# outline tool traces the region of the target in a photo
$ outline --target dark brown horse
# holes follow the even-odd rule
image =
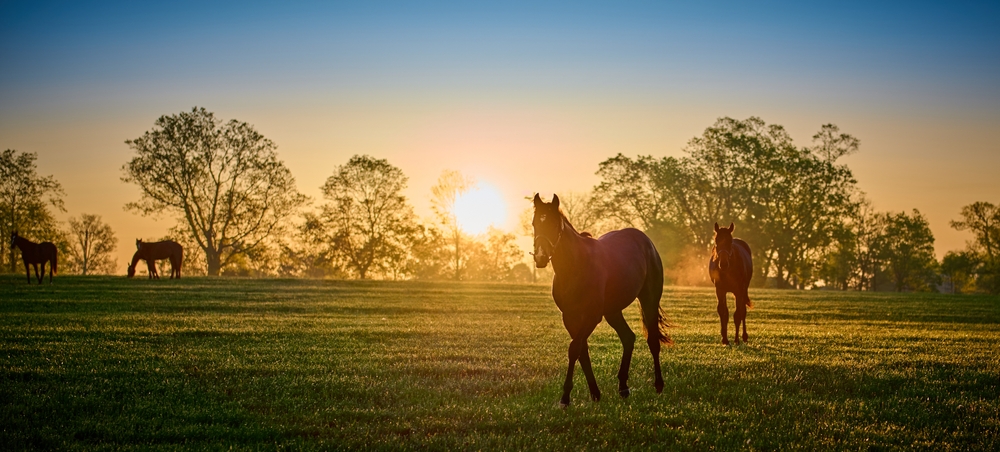
[[[743,329],[742,339],[745,343],[749,337],[746,330],[746,311],[753,306],[748,294],[748,289],[753,273],[753,267],[750,247],[744,240],[733,238],[734,224],[730,224],[729,228],[721,228],[715,223],[715,242],[709,264],[710,277],[715,285],[718,302],[717,311],[720,317],[722,344],[729,345],[727,329],[729,318],[727,302],[727,293],[733,293],[736,299],[736,311],[734,315],[736,330],[734,337],[735,342],[739,344],[739,331],[741,324]]]
[[[137,250],[133,257],[132,261],[128,268],[128,277],[130,278],[134,276],[137,263],[140,259],[144,260],[147,265],[148,275],[149,279],[159,279],[159,275],[154,261],[161,259],[169,259],[172,265],[170,279],[175,278],[180,279],[183,250],[182,246],[176,242],[170,240],[158,242],[144,242],[140,239],[136,239],[136,244]]]
[[[57,247],[51,242],[34,243],[18,235],[17,231],[14,231],[11,236],[11,248],[16,246],[20,249],[27,276],[28,282],[30,284],[30,276],[29,263],[33,265],[38,283],[41,284],[45,271],[46,262],[50,263],[49,273],[50,283],[51,285],[53,276],[57,271]],[[41,265],[41,270],[39,273],[39,265]]]
[[[544,268],[551,260],[554,273],[552,292],[555,303],[562,313],[563,323],[571,337],[568,355],[569,362],[560,404],[564,407],[569,405],[575,364],[578,360],[587,380],[592,400],[599,401],[600,393],[591,365],[587,339],[604,318],[618,334],[623,346],[623,353],[618,375],[620,397],[629,397],[630,391],[627,383],[630,364],[636,336],[627,324],[622,311],[637,298],[640,302],[642,319],[654,364],[655,388],[659,394],[664,386],[659,357],[661,344],[671,343],[660,306],[663,284],[663,270],[660,256],[649,238],[639,230],[629,228],[608,233],[595,240],[576,231],[560,210],[558,197],[554,195],[551,203],[544,203],[536,193],[534,200],[534,214],[532,222],[534,235],[534,258],[537,268]]]

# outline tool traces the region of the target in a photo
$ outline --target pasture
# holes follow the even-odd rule
[[[663,302],[676,345],[662,350],[665,391],[654,394],[650,355],[642,339],[637,302],[624,313],[639,337],[631,369],[632,397],[620,400],[615,386],[621,347],[612,329],[602,323],[591,338],[591,355],[604,399],[590,402],[582,372],[576,372],[572,406],[558,409],[569,341],[546,285],[191,278],[153,281],[120,277],[57,277],[54,285],[27,286],[22,275],[0,277],[0,445],[4,449],[236,449],[663,450],[776,450],[857,449],[1000,450],[1000,298],[917,294],[750,290],[756,306],[748,315],[749,345],[721,347],[713,288],[666,288]]]

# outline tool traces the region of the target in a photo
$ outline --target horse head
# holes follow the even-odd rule
[[[142,244],[143,243],[141,239],[137,238],[135,243],[136,245],[137,250],[140,249],[140,248]]]
[[[537,193],[533,199],[534,205],[534,213],[532,221],[534,240],[534,250],[532,254],[537,268],[545,268],[551,259],[562,237],[564,227],[562,214],[559,209],[559,199],[557,195],[553,195],[552,201],[548,203],[543,202]]]
[[[127,273],[127,277],[130,278],[134,277],[135,273],[135,265],[131,264],[129,265],[128,266]]]
[[[729,267],[732,259],[733,247],[733,238],[732,234],[734,230],[734,225],[732,222],[728,228],[720,228],[717,222],[714,226],[715,232],[715,253],[718,260],[718,265],[720,270],[724,270]]]

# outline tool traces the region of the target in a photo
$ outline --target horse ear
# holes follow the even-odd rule
[[[731,223],[728,228],[728,229],[730,233],[734,231],[734,223],[731,222]]]
[[[714,224],[714,228],[715,232],[718,232],[720,229],[718,224],[717,222]]]
[[[540,197],[538,193],[536,193],[533,199],[534,206],[537,208],[543,204],[543,202]]]
[[[559,205],[559,199],[557,195],[555,194],[553,194],[553,196],[552,203],[554,207],[558,209]]]

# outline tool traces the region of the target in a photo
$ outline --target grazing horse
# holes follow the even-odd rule
[[[534,214],[532,222],[534,237],[534,260],[537,268],[545,268],[551,260],[554,273],[552,292],[555,303],[562,313],[563,323],[571,337],[568,354],[568,367],[560,403],[563,408],[569,405],[575,364],[578,360],[587,380],[592,400],[599,401],[601,395],[591,365],[587,339],[604,318],[617,333],[623,346],[622,359],[618,373],[619,393],[623,399],[631,394],[627,381],[636,336],[627,324],[622,311],[637,298],[640,302],[642,321],[653,360],[656,392],[661,393],[664,385],[659,358],[661,344],[671,344],[660,303],[663,287],[663,269],[660,257],[651,240],[642,232],[632,228],[609,232],[596,240],[577,231],[559,209],[559,198],[554,195],[551,203],[544,203],[536,193],[534,200]]]
[[[17,231],[14,231],[11,236],[11,248],[16,246],[20,249],[27,276],[28,284],[30,285],[30,275],[29,264],[33,265],[38,283],[41,284],[45,273],[45,268],[46,262],[50,263],[49,273],[50,285],[52,282],[53,274],[57,273],[57,247],[51,242],[34,243],[18,235]],[[39,273],[39,263],[42,267]]]
[[[747,343],[749,337],[746,330],[746,311],[753,306],[748,294],[748,290],[753,271],[752,257],[749,245],[741,239],[733,238],[734,224],[730,224],[729,228],[721,228],[715,223],[715,242],[709,264],[709,274],[716,287],[718,302],[717,311],[720,317],[722,344],[729,345],[727,331],[729,316],[726,293],[733,293],[736,299],[736,311],[734,315],[736,330],[734,337],[735,342],[739,344],[739,331],[741,324],[743,329],[742,340]]]
[[[176,242],[170,240],[158,242],[144,242],[140,239],[136,239],[136,244],[137,250],[133,257],[132,261],[128,268],[128,278],[134,277],[137,262],[141,259],[146,261],[149,279],[160,279],[156,268],[155,261],[161,259],[169,259],[172,267],[170,277],[180,279],[183,250],[182,246]]]

